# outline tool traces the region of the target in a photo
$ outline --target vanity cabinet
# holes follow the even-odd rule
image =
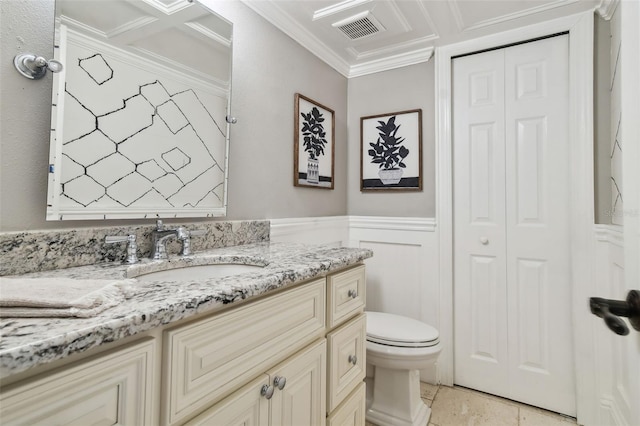
[[[229,424],[294,426],[348,424],[364,426],[364,379],[366,371],[365,346],[364,284],[365,270],[363,265],[356,266],[289,288],[259,299],[173,326],[153,330],[132,343],[93,355],[88,354],[79,361],[65,363],[57,369],[28,378],[2,389],[0,396],[2,424],[47,425],[51,424],[192,425],[224,425]]]
[[[164,424],[173,425],[178,424],[202,410],[259,374],[263,373],[276,364],[294,354],[308,344],[325,335],[325,279],[323,278],[268,298],[164,332],[166,372],[162,375],[168,378],[163,394],[165,411],[163,416]]]
[[[56,371],[51,374],[3,390],[0,397],[1,421],[3,425],[87,425],[91,424],[150,425],[157,423],[157,418],[153,413],[154,380],[153,370],[156,353],[156,342],[152,339],[143,339],[142,341]]]

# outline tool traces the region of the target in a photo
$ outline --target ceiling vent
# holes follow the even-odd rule
[[[347,37],[352,40],[355,40],[370,36],[386,30],[380,23],[369,11],[366,11],[332,24],[332,26],[338,29]]]

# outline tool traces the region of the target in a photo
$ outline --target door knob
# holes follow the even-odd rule
[[[274,386],[278,388],[279,390],[283,390],[286,384],[286,378],[281,376],[276,376],[274,379]]]
[[[480,237],[479,241],[480,241],[481,244],[486,245],[489,243],[489,239],[486,237]]]
[[[275,388],[272,386],[265,384],[264,384],[261,389],[261,396],[263,396],[267,399],[271,399],[274,393]]]
[[[590,309],[593,314],[603,319],[608,327],[617,334],[622,335],[626,335],[630,332],[627,326],[619,316],[628,317],[630,323],[634,329],[640,332],[640,291],[636,290],[630,290],[625,301],[613,300],[595,297],[590,298]]]

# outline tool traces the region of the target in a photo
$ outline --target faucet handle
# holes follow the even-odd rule
[[[137,256],[137,249],[136,234],[130,234],[126,236],[105,236],[105,244],[112,244],[116,243],[127,242],[127,256],[125,262],[130,264],[137,263],[139,260]]]
[[[178,239],[182,242],[182,250],[179,255],[186,256],[191,255],[191,251],[190,244],[191,237],[205,235],[206,231],[204,230],[188,230],[182,226],[177,228],[177,235]]]

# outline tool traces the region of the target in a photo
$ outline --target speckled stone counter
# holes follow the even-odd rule
[[[167,261],[144,260],[139,264],[131,266],[118,263],[107,263],[25,274],[21,277],[65,277],[73,279],[120,279],[154,271],[179,267],[220,263],[250,264],[264,266],[253,271],[237,275],[213,279],[174,281],[138,281],[135,287],[135,295],[124,303],[92,318],[84,319],[0,319],[0,379],[37,366],[77,353],[198,314],[215,311],[225,305],[259,296],[283,287],[337,270],[359,262],[372,256],[372,252],[366,249],[303,245],[290,243],[271,243],[267,242],[206,250],[187,258],[173,257]]]

